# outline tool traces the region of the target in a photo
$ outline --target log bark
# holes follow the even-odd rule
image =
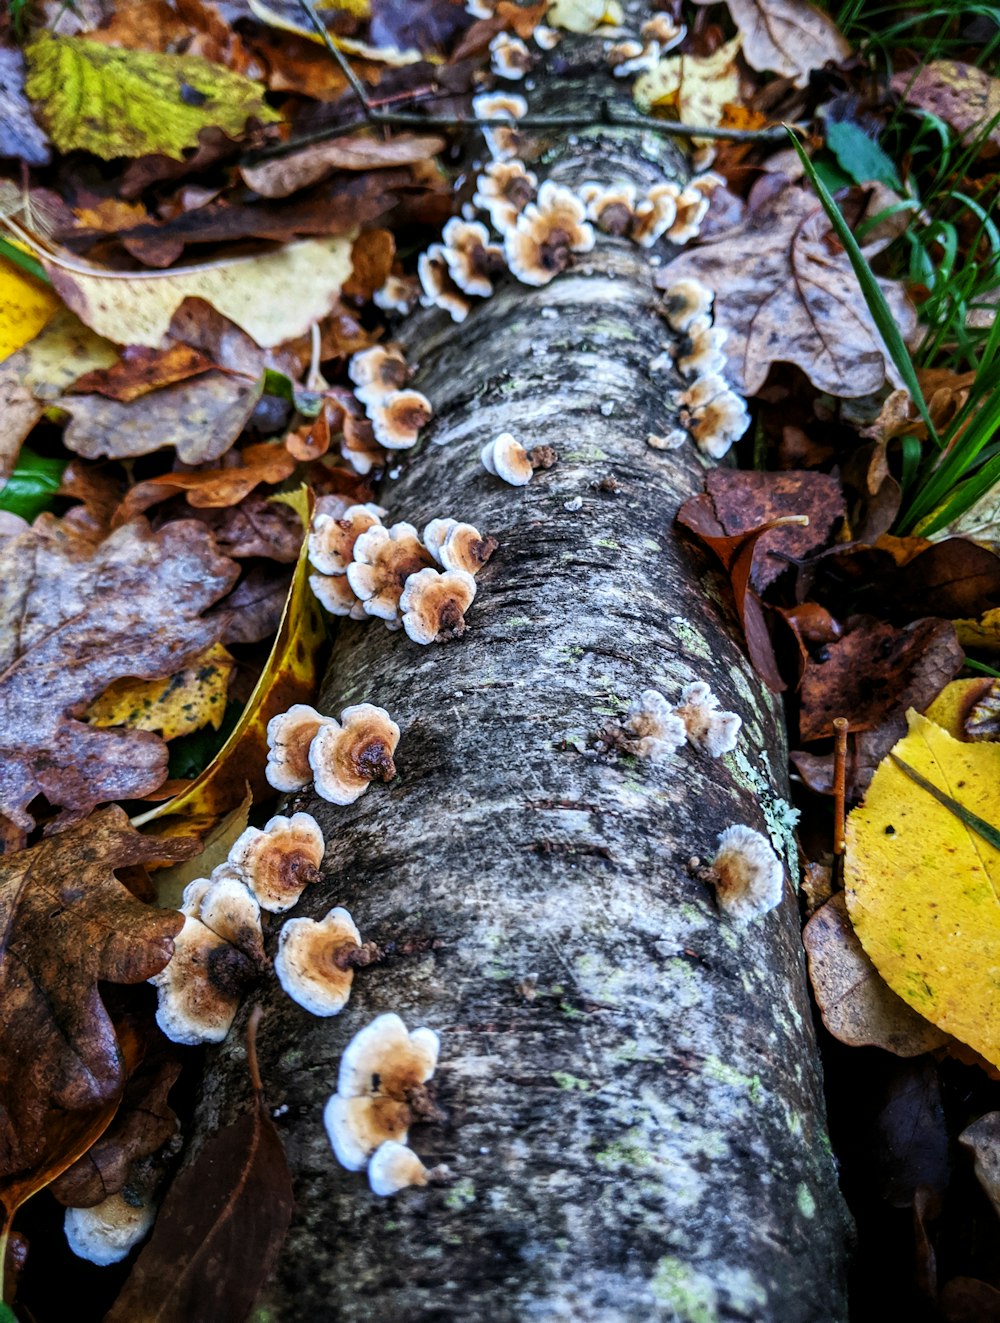
[[[670,425],[669,375],[648,371],[670,336],[657,310],[647,252],[606,237],[572,270],[538,291],[509,282],[459,326],[435,311],[415,314],[400,332],[437,414],[418,453],[407,453],[380,496],[395,521],[454,516],[498,537],[461,641],[421,648],[376,621],[341,628],[318,706],[331,714],[362,700],[385,706],[402,727],[397,780],[340,809],[303,794],[288,806],[315,813],[329,840],[323,878],[293,912],[320,917],[334,904],[348,907],[365,938],[389,947],[387,962],[357,973],[349,1007],[329,1021],[307,1015],[271,984],[262,991],[261,1069],[292,1163],[299,1208],[280,1264],[255,1319],[476,1323],[763,1320],[785,1323],[843,1319],[846,1222],[828,1141],[795,902],[796,869],[780,712],[742,654],[716,578],[677,541],[671,527],[679,502],[702,488],[703,466],[693,446],[663,454],[644,439]],[[448,1163],[454,1183],[379,1199],[334,1160],[321,1121],[343,1048],[358,1029],[386,1010],[442,1035],[436,1097],[448,1119],[413,1128],[410,1142],[427,1164]],[[717,761],[686,748],[667,766],[601,750],[597,737],[643,688],[659,688],[668,698],[700,678],[745,720],[738,750]],[[788,865],[784,905],[743,929],[719,916],[710,890],[687,869],[731,822],[769,833]],[[563,182],[630,179],[642,187],[683,170],[666,141],[596,127],[549,145],[542,172]],[[485,474],[479,448],[502,430],[558,450],[558,465],[516,490]],[[210,1066],[199,1124],[203,1135],[246,1105],[241,1036],[235,1032]],[[587,68],[568,69],[564,51],[561,87],[537,95],[532,107],[597,98]]]

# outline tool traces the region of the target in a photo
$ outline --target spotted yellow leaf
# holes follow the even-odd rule
[[[187,667],[170,677],[150,681],[128,678],[115,681],[89,707],[86,714],[88,724],[100,727],[126,726],[131,729],[158,732],[165,741],[199,730],[208,724],[217,730],[223,720],[229,681],[236,662],[222,644],[215,644]]]
[[[719,126],[724,118],[726,107],[740,103],[740,78],[736,60],[742,38],[738,35],[709,56],[673,55],[662,58],[653,69],[637,78],[633,88],[633,98],[643,112],[659,109],[666,110],[682,123],[689,125]]]

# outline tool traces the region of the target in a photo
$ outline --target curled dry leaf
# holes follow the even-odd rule
[[[850,56],[851,48],[827,14],[802,0],[727,0],[729,11],[741,34],[743,55],[750,67],[758,71],[773,71],[791,79],[800,88],[807,85],[810,72],[829,62],[837,63]],[[714,0],[694,0],[699,4],[709,4]]]
[[[153,349],[141,346],[131,346],[124,349],[120,360],[107,369],[88,372],[76,380],[71,390],[76,394],[95,393],[123,403],[128,403],[150,392],[208,371],[214,366],[211,360],[197,349],[185,344],[176,343],[163,350]]]
[[[125,1067],[115,1030],[101,999],[97,983],[141,983],[167,965],[183,916],[139,903],[116,878],[112,869],[142,863],[155,857],[180,858],[194,851],[192,842],[158,842],[136,833],[119,807],[113,806],[27,850],[0,857],[0,992],[5,1010],[0,1025],[0,1195],[8,1217],[23,1199],[74,1162],[111,1120],[124,1083]]]
[[[68,531],[44,514],[30,527],[0,541],[0,641],[0,813],[23,831],[34,825],[27,805],[41,793],[68,818],[80,818],[102,801],[143,796],[156,790],[166,776],[167,748],[159,738],[149,732],[97,730],[71,714],[100,696],[112,682],[126,676],[153,680],[176,672],[220,639],[225,620],[204,618],[201,613],[226,594],[238,575],[237,564],[219,554],[209,533],[195,522],[177,521],[153,533],[143,519],[124,526],[97,545]]]
[[[834,238],[818,199],[793,184],[753,207],[753,195],[745,222],[673,260],[656,281],[663,289],[683,278],[696,278],[716,292],[715,318],[729,333],[725,348],[728,358],[727,374],[742,394],[749,396],[760,392],[772,363],[789,362],[801,367],[820,391],[851,398],[876,392],[892,372],[886,350],[869,313],[847,257]],[[899,282],[879,280],[904,339],[914,334],[916,314]]]
[[[866,954],[848,918],[844,893],[838,892],[811,917],[803,932],[803,941],[808,955],[810,980],[826,1028],[840,1041],[853,1046],[875,1045],[902,1057],[915,1056],[941,1046],[949,1036],[922,1017],[891,990]]]
[[[385,141],[370,135],[344,136],[314,144],[280,157],[241,167],[240,172],[244,180],[257,193],[266,198],[285,197],[320,180],[335,170],[365,171],[391,166],[399,166],[432,159],[445,147],[445,140],[439,137],[399,134]]]
[[[892,88],[905,102],[936,115],[961,135],[977,136],[987,124],[993,125],[987,137],[988,148],[981,155],[994,155],[1000,151],[1000,125],[996,122],[1000,111],[1000,79],[973,65],[951,60],[931,60],[917,68],[895,74],[891,81]]]
[[[246,447],[237,454],[231,451],[230,457],[240,461],[227,467],[165,474],[136,484],[130,488],[115,515],[115,523],[126,522],[151,506],[167,499],[181,491],[186,492],[188,504],[195,508],[224,508],[238,504],[261,483],[274,484],[284,481],[295,469],[296,461],[284,446],[266,442]]]

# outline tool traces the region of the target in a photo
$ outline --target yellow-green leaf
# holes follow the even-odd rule
[[[921,1015],[975,1050],[994,1065],[1000,1065],[1000,852],[907,775],[891,757],[880,763],[864,800],[848,817],[845,885],[849,915],[862,945],[889,986]],[[932,721],[911,711],[909,733],[891,752],[965,809],[990,824],[1000,824],[1000,743],[962,743]]]
[[[59,306],[59,302],[51,290],[37,280],[26,274],[11,262],[0,257],[0,361],[4,360],[34,338],[44,327]]]
[[[686,55],[671,55],[661,59],[652,70],[641,75],[633,85],[633,99],[644,112],[660,108],[671,111],[682,124],[713,126],[721,124],[726,105],[740,105],[740,77],[736,60],[742,39],[738,35],[708,56]]]
[[[150,681],[126,678],[114,682],[89,707],[84,719],[91,725],[104,728],[122,726],[132,729],[158,732],[167,741],[210,725],[218,731],[224,715],[229,681],[236,662],[223,645],[215,644],[188,666],[173,676]]]
[[[266,124],[281,117],[265,103],[263,85],[198,56],[165,54],[121,49],[82,39],[41,33],[25,50],[30,72],[25,84],[28,96],[39,105],[50,136],[60,151],[84,150],[108,160],[118,157],[136,157],[155,153],[182,160],[184,149],[198,146],[200,130],[217,127],[233,138],[240,136],[250,116]]]

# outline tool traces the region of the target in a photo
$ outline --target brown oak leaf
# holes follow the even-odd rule
[[[826,62],[839,62],[851,54],[850,46],[829,17],[817,8],[800,0],[727,0],[730,13],[742,36],[743,55],[750,67],[758,71],[773,71],[792,79],[796,87],[806,87],[811,70],[822,68]],[[710,4],[714,0],[695,0],[699,4]]]

